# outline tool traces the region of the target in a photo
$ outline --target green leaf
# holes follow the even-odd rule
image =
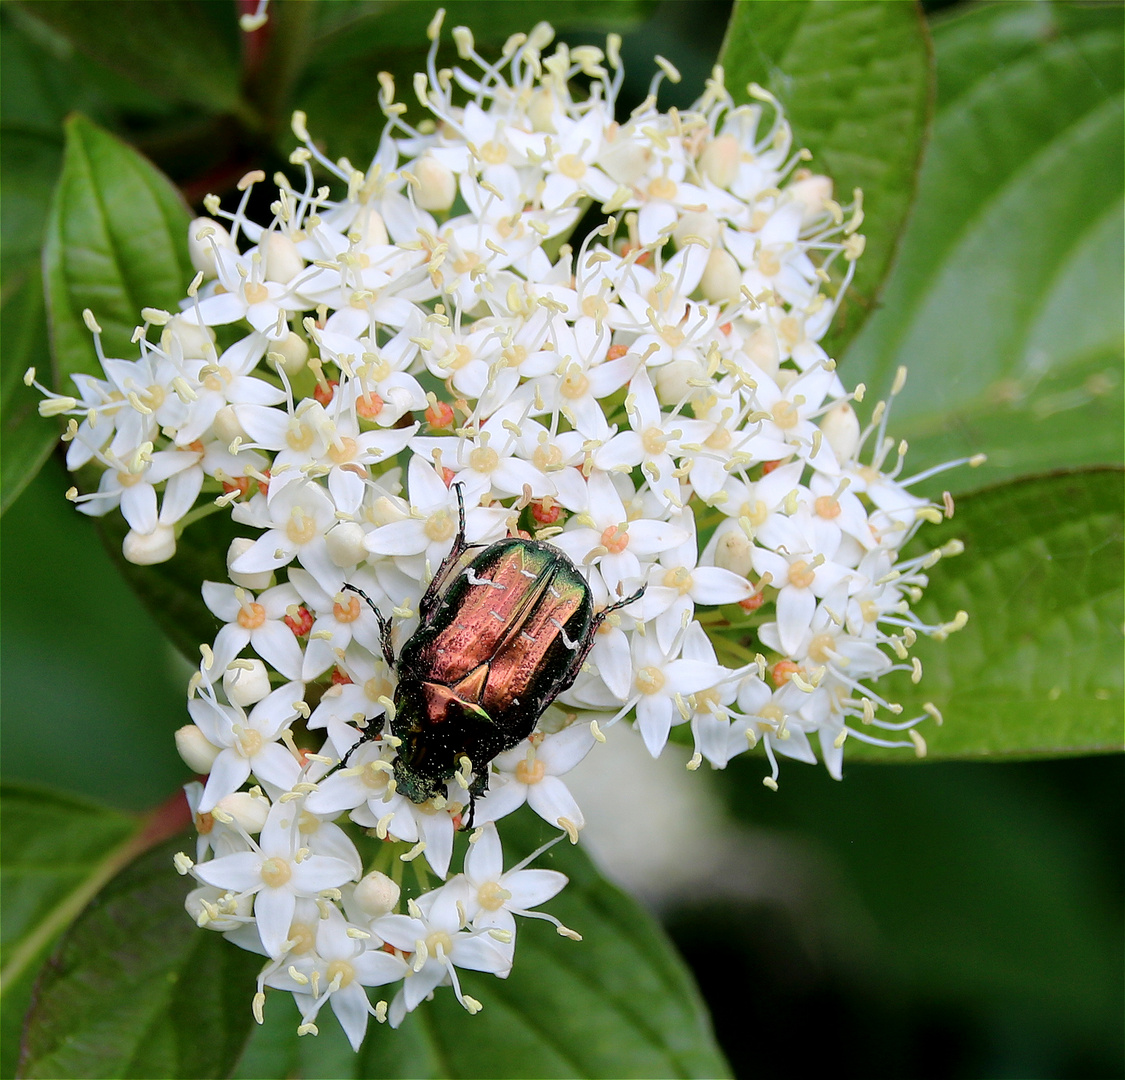
[[[34,264],[18,275],[14,283],[9,276],[0,306],[0,334],[5,344],[0,354],[0,438],[3,450],[0,460],[0,514],[4,513],[35,476],[57,442],[60,434],[58,421],[41,418],[37,410],[39,393],[23,384],[23,374],[29,366],[47,367],[49,358],[42,284]]]
[[[54,942],[108,876],[105,867],[113,865],[114,855],[137,834],[138,819],[72,797],[5,783],[0,792],[0,881],[5,901],[0,912],[0,1000],[2,1004],[2,1073],[13,1076],[20,1046],[20,1033],[36,973]]]
[[[57,379],[79,372],[100,374],[90,334],[82,319],[83,308],[90,308],[102,328],[105,355],[127,358],[138,355],[131,339],[144,305],[175,311],[193,274],[187,250],[187,228],[191,215],[176,189],[161,173],[135,151],[82,116],[74,115],[66,122],[66,146],[63,169],[51,208],[44,258],[52,343]]]
[[[1058,467],[1119,462],[1122,458],[1122,271],[1123,119],[1122,8],[1111,4],[1084,8],[1004,4],[978,6],[937,25],[935,35],[939,90],[933,137],[920,180],[917,205],[882,305],[846,354],[846,377],[885,392],[898,365],[908,365],[911,375],[895,406],[891,431],[910,440],[912,468],[929,466],[967,453],[988,452],[988,468],[949,474],[954,491]]]
[[[211,110],[233,112],[250,118],[240,92],[240,41],[235,4],[213,4],[199,0],[153,3],[136,0],[121,0],[109,7],[77,0],[22,0],[21,8],[63,37],[75,49],[159,97],[170,101],[191,103]]]
[[[849,203],[854,188],[863,188],[867,245],[848,295],[823,343],[830,355],[839,356],[873,308],[910,208],[930,111],[930,60],[925,28],[914,4],[825,0],[779,3],[768,0],[737,0],[721,53],[728,90],[740,101],[747,101],[746,85],[755,80],[782,101],[798,144],[813,152],[812,169],[832,177],[839,202]]]
[[[923,662],[924,676],[917,686],[900,672],[879,681],[879,693],[904,705],[904,716],[917,715],[926,700],[936,703],[945,717],[943,726],[923,725],[931,758],[1023,757],[1122,750],[1122,696],[1123,524],[1122,472],[1113,469],[1063,473],[1013,482],[961,497],[953,520],[923,530],[925,543],[936,548],[956,536],[965,542],[965,554],[951,561],[942,560],[929,573],[931,584],[915,610],[925,623],[941,623],[963,608],[970,615],[967,627],[940,643],[922,637],[912,651]],[[879,751],[851,739],[844,755],[895,760],[894,751]]]
[[[313,46],[296,102],[307,114],[312,136],[325,142],[333,159],[343,156],[364,167],[375,153],[384,122],[378,102],[379,87],[374,75],[385,69],[395,77],[397,98],[413,107],[416,103],[410,86],[413,72],[424,71],[429,43],[425,32],[439,5],[400,1],[396,3],[364,3],[317,6],[320,33]],[[458,63],[450,31],[454,26],[468,25],[485,56],[498,57],[500,47],[512,33],[525,32],[547,17],[555,29],[604,29],[621,31],[644,18],[654,6],[651,0],[615,0],[611,5],[594,0],[554,0],[548,7],[537,0],[454,0],[443,5],[446,9],[438,68]],[[288,151],[292,138],[286,133],[281,142]]]
[[[250,1006],[261,958],[232,946],[218,934],[200,930],[183,909],[190,881],[176,875],[171,858],[183,845],[182,838],[160,845],[130,864],[97,895],[73,925],[39,978],[25,1031],[21,1077],[221,1077],[229,1075],[253,1023]]]
[[[519,925],[514,967],[506,981],[470,972],[459,973],[463,989],[485,1005],[479,1015],[468,1016],[448,988],[438,989],[432,1002],[422,1003],[397,1032],[372,1026],[358,1056],[351,1053],[334,1020],[325,1016],[318,1039],[295,1039],[296,1012],[272,997],[267,1005],[267,1028],[256,1033],[235,1075],[246,1078],[265,1075],[367,1077],[712,1077],[729,1075],[693,981],[657,924],[638,904],[600,876],[581,850],[563,843],[539,858],[535,865],[565,871],[571,882],[544,907],[583,936],[582,943],[560,938],[549,923],[527,919]],[[509,866],[555,834],[526,809],[499,824]]]

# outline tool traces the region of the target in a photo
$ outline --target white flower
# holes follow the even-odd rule
[[[300,803],[279,803],[272,807],[259,839],[249,851],[222,856],[195,867],[195,874],[204,882],[244,896],[254,895],[254,916],[261,943],[270,957],[282,957],[287,950],[288,937],[298,897],[314,897],[326,890],[335,889],[356,876],[351,863],[340,858],[304,853],[302,835],[299,829]]]

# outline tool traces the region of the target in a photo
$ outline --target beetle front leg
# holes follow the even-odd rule
[[[425,622],[438,602],[441,589],[452,568],[457,564],[463,555],[472,545],[466,543],[466,516],[461,483],[454,483],[458,502],[459,527],[452,548],[442,561],[419,602],[419,614],[421,621]]]
[[[383,656],[392,672],[395,670],[396,659],[394,653],[391,634],[393,629],[390,620],[382,614],[369,596],[359,588],[349,583],[345,583],[341,589],[352,591],[359,595],[369,606],[377,619],[380,630],[380,637]]]
[[[585,640],[581,642],[568,670],[563,684],[564,688],[569,688],[577,677],[595,642],[597,632],[605,618],[613,612],[630,604],[641,598],[645,592],[646,586],[642,586],[636,592],[628,597],[609,605],[593,617],[590,628]]]

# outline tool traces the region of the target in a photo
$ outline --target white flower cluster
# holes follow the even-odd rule
[[[412,87],[429,118],[413,126],[385,75],[380,98],[389,123],[369,169],[327,159],[294,116],[303,186],[281,177],[269,224],[255,224],[246,209],[261,172],[243,178],[241,205],[226,212],[212,196],[188,238],[198,274],[178,312],[145,311],[137,359],[102,358],[105,378],[78,377],[79,399],[45,393],[44,413],[70,415],[68,466],[102,465],[98,491],[70,497],[88,514],[120,507],[130,526],[124,554],[138,564],[168,559],[189,519],[223,506],[254,533],[229,549],[229,583],[206,583],[204,601],[223,624],[190,688],[191,723],[177,734],[181,754],[207,781],[188,788],[200,835],[197,857],[179,863],[200,882],[187,904],[200,923],[267,957],[254,1007],[259,1017],[266,985],[293,993],[308,1031],[327,1000],[357,1047],[370,1013],[394,1023],[446,981],[470,1012],[481,1006],[459,989],[458,967],[506,975],[514,957],[515,919],[559,892],[563,875],[520,865],[505,873],[495,822],[525,803],[575,841],[584,817],[562,780],[616,721],[632,713],[653,756],[675,726],[690,725],[694,757],[718,767],[760,742],[776,789],[777,754],[814,762],[813,734],[829,772],[839,778],[845,738],[925,749],[915,724],[869,685],[896,667],[921,673],[907,654],[918,634],[944,634],[964,622],[926,626],[909,609],[942,551],[904,561],[898,554],[920,524],[952,511],[911,494],[880,403],[863,429],[821,339],[862,253],[860,197],[846,210],[833,200],[830,180],[807,172],[777,101],[754,85],[751,105],[734,107],[718,70],[692,111],[658,111],[655,90],[674,70],[662,60],[649,97],[627,120],[613,118],[622,72],[615,35],[605,49],[556,47],[546,24],[509,40],[497,65],[480,58],[466,28],[453,33],[465,69],[436,70],[438,17],[428,67]],[[460,872],[450,876],[456,830],[467,818],[469,775],[418,805],[396,788],[394,651],[384,650],[378,617],[356,590],[394,622],[394,649],[417,629],[419,597],[457,535],[459,492],[471,545],[515,535],[547,540],[581,569],[597,609],[644,591],[601,624],[582,671],[523,742],[490,762],[487,792],[472,803],[473,840]],[[402,864],[421,855],[441,883],[400,905]],[[566,240],[589,207],[603,215],[575,249]],[[371,1005],[363,987],[402,983],[391,1004]],[[347,192],[317,186],[314,169],[338,179]],[[872,728],[910,733],[907,743],[872,736]],[[389,843],[362,858],[363,833]]]

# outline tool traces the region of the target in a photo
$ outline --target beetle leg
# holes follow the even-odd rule
[[[438,601],[440,592],[452,568],[457,564],[467,549],[480,545],[470,545],[466,543],[466,517],[461,483],[454,483],[458,501],[459,527],[451,550],[445,557],[430,582],[419,603],[419,615],[423,623],[428,619]]]
[[[345,583],[342,588],[356,593],[369,605],[379,624],[382,650],[385,660],[393,672],[396,662],[391,635],[392,628],[390,620],[382,614],[369,596],[357,587],[349,583]]]
[[[594,644],[597,631],[603,621],[609,614],[638,600],[644,594],[646,586],[642,587],[630,596],[608,606],[594,616],[589,630],[584,641],[580,642],[578,651],[572,659],[571,664],[562,682],[561,689],[568,689],[577,677],[586,659]]]
[[[594,628],[599,627],[606,617],[613,612],[627,606],[640,599],[646,590],[647,586],[642,585],[637,591],[628,597],[609,605],[594,616]]]
[[[487,793],[489,781],[489,766],[486,762],[483,770],[476,775],[468,791],[469,797],[469,812],[467,823],[462,825],[462,831],[472,831],[474,824],[476,801]]]

